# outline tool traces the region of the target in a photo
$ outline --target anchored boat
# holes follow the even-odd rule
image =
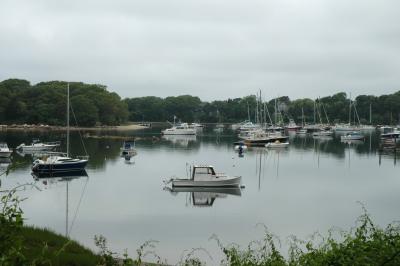
[[[192,167],[191,177],[188,179],[184,179],[174,178],[170,179],[167,183],[172,183],[172,187],[240,187],[241,181],[241,177],[231,176],[224,174],[220,173],[216,173],[213,166],[207,165],[196,165]]]
[[[12,152],[12,150],[10,150],[7,144],[8,143],[4,143],[0,142],[0,158],[7,158],[11,156]]]
[[[33,139],[31,145],[27,145],[24,143],[23,143],[16,147],[16,150],[18,150],[22,152],[26,152],[43,151],[50,151],[59,146],[60,146],[60,142],[53,142],[43,143],[38,139]]]
[[[278,139],[277,141],[268,143],[266,144],[265,145],[266,148],[285,148],[289,146],[289,142],[280,142]]]
[[[341,141],[356,140],[364,140],[364,136],[357,131],[353,132],[351,132],[343,136],[341,136]]]

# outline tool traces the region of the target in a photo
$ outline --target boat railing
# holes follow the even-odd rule
[[[47,142],[44,144],[51,145],[56,145],[60,146],[61,145],[61,141],[56,141],[52,142]]]
[[[89,156],[88,155],[84,155],[82,156],[76,156],[77,159],[85,160],[89,160]]]

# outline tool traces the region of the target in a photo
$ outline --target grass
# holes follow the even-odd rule
[[[42,260],[47,260],[50,265],[97,265],[100,259],[99,256],[94,253],[89,249],[81,245],[77,242],[66,237],[51,231],[51,230],[27,226],[24,226],[21,233],[24,239],[24,243],[23,254],[28,260],[33,262],[40,256]]]

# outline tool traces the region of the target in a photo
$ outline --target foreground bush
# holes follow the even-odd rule
[[[224,245],[216,236],[210,237],[217,242],[224,255],[221,265],[266,265],[277,266],[286,265],[290,266],[321,265],[400,265],[400,224],[392,223],[383,229],[374,224],[366,212],[359,218],[355,227],[349,231],[330,230],[326,236],[315,234],[309,241],[303,241],[291,236],[289,252],[282,255],[278,247],[279,239],[265,229],[264,237],[260,240],[250,242],[245,249],[235,244]],[[108,248],[106,239],[102,236],[95,236],[95,243],[99,250],[98,255],[81,246],[76,242],[47,230],[23,226],[22,211],[19,207],[20,200],[15,194],[16,190],[1,193],[0,210],[0,265],[127,265],[148,265],[143,261],[150,260],[156,261],[156,264],[168,264],[155,253],[155,241],[149,241],[145,243],[136,250],[137,255],[135,259],[130,258],[125,251],[121,256],[113,252]],[[193,249],[183,255],[177,265],[205,265],[202,259],[195,255],[201,252],[210,255],[203,249]]]

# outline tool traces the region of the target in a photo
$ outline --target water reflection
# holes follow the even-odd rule
[[[2,174],[2,173],[7,171],[9,168],[11,163],[11,159],[9,158],[1,158],[0,156],[0,174]]]
[[[75,171],[52,173],[31,173],[33,178],[35,181],[35,186],[40,189],[50,189],[55,186],[61,185],[65,185],[65,201],[66,205],[65,210],[65,236],[69,237],[71,231],[72,231],[74,223],[75,223],[82,200],[85,193],[88,181],[88,173],[84,170],[78,170],[80,171]],[[71,224],[69,220],[70,211],[69,208],[69,183],[74,180],[82,178],[82,177],[86,177],[86,181],[81,193],[78,204],[73,214]]]
[[[185,187],[175,188],[176,187],[170,188],[167,187],[163,189],[168,191],[175,196],[179,193],[188,193],[189,197],[186,197],[186,206],[191,205],[197,207],[212,207],[216,199],[226,199],[230,195],[237,196],[241,197],[241,189],[239,188],[192,188],[188,187],[184,188]]]
[[[162,136],[162,139],[172,143],[174,147],[175,146],[178,146],[187,148],[191,142],[195,142],[196,140],[196,135],[166,135]]]

